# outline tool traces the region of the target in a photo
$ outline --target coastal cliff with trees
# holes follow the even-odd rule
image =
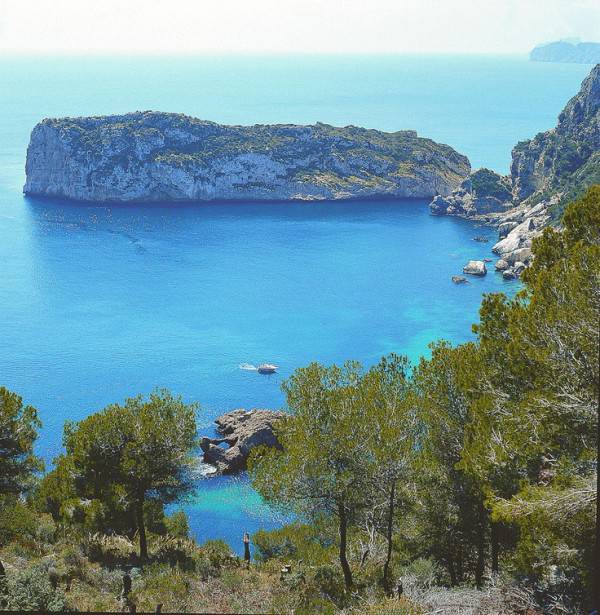
[[[233,612],[458,613],[580,613],[600,605],[600,523],[597,475],[599,445],[600,186],[595,185],[563,211],[559,230],[549,226],[532,242],[532,265],[522,274],[523,288],[513,299],[499,293],[484,296],[473,342],[456,346],[432,339],[431,354],[412,366],[406,357],[391,354],[367,369],[351,361],[342,366],[311,365],[297,370],[284,384],[288,412],[273,427],[278,447],[253,447],[248,464],[253,485],[272,506],[295,515],[296,521],[274,531],[252,535],[254,562],[247,568],[219,541],[198,545],[189,537],[185,515],[165,508],[182,500],[194,484],[201,498],[202,483],[194,483],[197,408],[164,390],[126,400],[65,427],[65,451],[45,475],[33,450],[39,424],[36,411],[15,394],[0,388],[0,602],[3,608],[27,610],[140,610]]]

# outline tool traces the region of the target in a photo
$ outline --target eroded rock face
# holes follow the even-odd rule
[[[513,150],[510,177],[503,177],[485,169],[474,171],[453,194],[437,196],[430,204],[431,213],[439,215],[452,215],[475,219],[498,227],[499,240],[492,249],[500,258],[496,266],[505,279],[514,279],[530,264],[532,240],[542,232],[544,227],[558,220],[565,204],[583,194],[591,184],[600,183],[600,65],[596,65],[582,84],[580,92],[569,101],[560,115],[556,128],[539,134],[532,139],[517,144]]]
[[[600,65],[596,65],[583,82],[579,93],[569,101],[559,116],[557,125],[554,129],[538,134],[532,139],[518,143],[513,150],[512,157],[511,173],[514,197],[521,201],[537,193],[548,198],[560,192],[572,198],[582,193],[591,185],[600,182]]]
[[[499,217],[498,220],[500,228],[512,229],[492,247],[492,251],[500,257],[495,266],[496,270],[502,271],[504,279],[513,279],[519,276],[522,272],[531,262],[533,256],[531,249],[533,239],[541,234],[550,221],[548,210],[549,203],[544,202],[529,206],[526,202]]]
[[[249,454],[254,447],[263,446],[281,448],[274,432],[275,425],[287,415],[285,413],[266,409],[237,409],[222,415],[215,420],[217,431],[224,437],[220,438],[214,438],[202,437],[200,444],[201,448],[204,453],[204,461],[215,466],[218,472],[224,474],[230,474],[245,470]],[[227,448],[223,448],[222,444],[225,444]]]
[[[380,197],[429,197],[448,194],[471,172],[468,159],[451,148],[417,136],[413,130],[389,133],[350,126],[339,128],[323,124],[307,126],[285,125],[226,126],[177,114],[149,112],[140,112],[117,116],[52,119],[43,120],[33,129],[27,155],[25,193],[90,201],[118,201],[293,200],[314,200]]]

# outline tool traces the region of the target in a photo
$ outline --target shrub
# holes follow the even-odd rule
[[[82,542],[82,548],[84,553],[90,560],[98,562],[108,566],[124,565],[135,559],[135,545],[126,537],[117,535],[111,536],[98,533],[88,535]]]
[[[3,498],[0,502],[0,542],[5,544],[15,539],[24,538],[36,538],[36,529],[38,524],[38,520],[34,512],[27,506],[18,500]]]
[[[48,570],[44,565],[37,565],[7,577],[6,591],[7,610],[38,611],[66,611],[66,602],[64,593],[59,589],[53,587],[49,579]]]
[[[182,511],[178,511],[165,518],[165,524],[167,533],[172,536],[179,538],[189,538],[189,525],[187,515]]]
[[[329,562],[335,555],[332,543],[317,526],[295,522],[278,529],[270,531],[260,530],[253,535],[253,542],[255,546],[255,559],[265,562],[271,559],[299,560],[310,561],[317,564]]]
[[[167,563],[173,566],[178,565],[183,568],[191,570],[194,566],[194,559],[197,549],[197,547],[194,541],[186,538],[179,538],[167,535],[168,536],[160,536],[156,537],[151,541],[150,550],[151,557],[156,561],[162,563]]]

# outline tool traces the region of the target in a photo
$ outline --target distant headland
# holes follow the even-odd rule
[[[459,186],[471,170],[469,160],[449,146],[424,138],[409,130],[390,133],[351,126],[339,128],[325,124],[228,126],[179,114],[146,111],[105,117],[45,119],[34,128],[27,153],[25,193],[84,201],[132,202],[139,201],[285,200],[319,200],[384,197],[432,197],[438,194],[446,195]]]
[[[530,60],[534,61],[547,62],[585,63],[592,64],[600,63],[600,43],[594,42],[574,42],[566,40],[562,40],[536,46],[530,53]]]

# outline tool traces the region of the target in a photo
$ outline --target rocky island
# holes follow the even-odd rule
[[[474,219],[497,226],[500,240],[491,249],[500,257],[495,267],[507,280],[517,277],[530,262],[532,241],[546,226],[557,222],[566,204],[582,195],[590,186],[600,182],[600,65],[596,65],[583,82],[579,93],[570,100],[560,114],[555,128],[537,135],[532,139],[518,143],[513,149],[510,175],[502,176],[488,169],[477,169],[450,195],[437,195],[430,205],[431,213],[438,215],[451,215]]]
[[[27,153],[25,194],[65,198],[83,201],[133,202],[138,201],[275,200],[320,200],[381,197],[430,197],[450,194],[470,172],[469,160],[450,147],[418,136],[414,131],[384,132],[351,126],[340,128],[325,124],[229,126],[172,113],[138,112],[123,115],[42,120],[33,130]]]
[[[201,437],[200,446],[204,454],[203,460],[216,468],[217,473],[226,474],[232,474],[246,469],[247,460],[252,449],[261,446],[281,448],[275,434],[275,424],[286,416],[284,412],[262,409],[237,409],[219,416],[215,421],[217,432],[223,437],[219,438]]]
[[[529,57],[531,61],[546,62],[586,63],[593,64],[600,62],[600,43],[594,42],[574,42],[563,40],[549,43],[537,46],[531,51]]]

